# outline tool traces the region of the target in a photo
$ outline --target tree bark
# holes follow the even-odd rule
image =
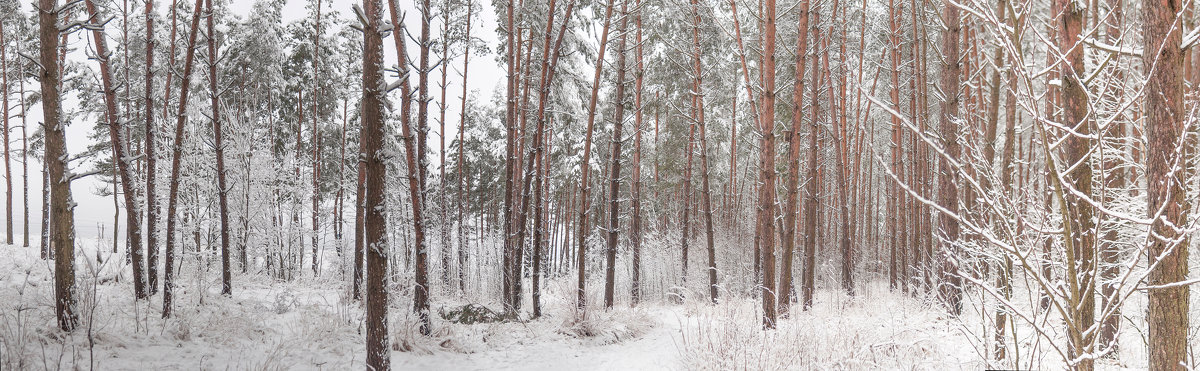
[[[811,73],[810,96],[812,103],[810,110],[809,136],[807,160],[808,164],[808,178],[806,182],[806,191],[807,195],[804,205],[804,231],[805,243],[803,275],[801,292],[804,311],[811,309],[815,292],[816,258],[816,252],[819,241],[817,226],[820,221],[819,217],[821,182],[819,157],[820,151],[820,126],[818,121],[819,105],[818,93],[820,88],[821,74],[818,63],[813,63]],[[811,29],[813,40],[820,40],[820,30],[817,26]],[[812,24],[819,24],[819,13],[810,14]]]
[[[466,198],[467,191],[464,187],[464,169],[465,165],[464,154],[465,133],[467,117],[467,100],[468,92],[467,88],[471,45],[471,29],[474,0],[468,0],[467,9],[465,37],[467,41],[464,45],[462,76],[462,91],[460,111],[458,161],[457,219],[458,235],[458,268],[459,290],[464,295],[466,291],[467,267],[468,256],[467,252],[464,213],[469,209]]]
[[[764,328],[772,329],[776,328],[776,313],[775,240],[775,204],[776,200],[775,189],[775,136],[774,131],[775,109],[775,74],[776,0],[765,0],[763,21],[765,29],[765,36],[763,40],[763,85],[761,117],[759,128],[761,133],[760,160],[760,184],[758,198],[758,222],[761,229],[759,233],[763,259],[762,264],[762,292],[763,324]]]
[[[1062,11],[1059,19],[1058,50],[1065,55],[1060,61],[1064,114],[1063,123],[1073,129],[1066,139],[1066,164],[1071,170],[1065,174],[1074,192],[1063,192],[1069,213],[1065,222],[1070,223],[1066,244],[1069,264],[1067,268],[1069,279],[1072,324],[1068,324],[1070,344],[1070,356],[1074,358],[1093,353],[1094,347],[1095,331],[1087,330],[1094,324],[1095,296],[1094,264],[1095,250],[1095,229],[1094,212],[1090,203],[1092,194],[1092,171],[1090,161],[1091,141],[1090,137],[1092,122],[1088,106],[1088,96],[1081,80],[1085,72],[1084,49],[1079,40],[1083,25],[1083,8],[1080,4],[1067,0],[1059,0],[1058,8]],[[1084,356],[1075,367],[1081,370],[1092,370],[1093,358]]]
[[[0,99],[1,103],[0,114],[3,114],[3,132],[2,137],[4,141],[4,153],[6,190],[5,194],[6,200],[6,211],[5,215],[6,225],[6,244],[13,245],[12,200],[12,184],[11,165],[10,158],[11,154],[10,147],[10,113],[9,100],[10,92],[8,80],[9,71],[7,61],[7,45],[5,41],[5,30],[1,21],[0,24],[0,84],[3,96]]]
[[[635,56],[636,60],[635,75],[634,109],[635,121],[634,125],[635,137],[631,181],[631,242],[632,246],[631,267],[631,306],[636,306],[640,303],[642,290],[641,283],[641,261],[642,229],[641,190],[642,185],[641,176],[642,139],[643,123],[643,100],[645,68],[643,58],[643,41],[642,4],[641,0],[637,0],[635,4],[636,12],[635,25],[637,29],[635,37]]]
[[[229,238],[230,223],[229,225],[227,195],[228,191],[225,172],[223,132],[220,113],[220,97],[218,84],[218,70],[217,65],[219,58],[216,45],[216,35],[213,18],[214,12],[212,0],[206,0],[207,16],[208,61],[210,85],[210,92],[212,115],[212,122],[214,133],[214,144],[216,156],[216,164],[218,192],[219,214],[221,226],[220,232],[222,275],[222,295],[232,296]]]
[[[583,153],[580,163],[581,170],[579,200],[577,232],[577,251],[576,255],[577,271],[577,308],[583,310],[586,306],[586,284],[585,280],[587,229],[587,219],[590,200],[589,196],[590,186],[589,178],[590,170],[590,158],[595,117],[603,66],[605,51],[607,43],[614,5],[610,2],[606,8],[604,20],[594,74],[591,96],[589,101],[588,120],[585,136]]]
[[[619,32],[620,38],[617,45],[616,83],[615,90],[612,142],[609,176],[609,219],[607,229],[607,241],[605,279],[604,304],[606,309],[612,308],[614,300],[614,279],[620,220],[619,196],[620,184],[622,133],[624,118],[625,96],[626,45],[628,37],[628,15],[627,8],[628,0],[622,0],[621,5],[620,17],[621,21]]]
[[[409,193],[416,250],[416,281],[414,287],[414,308],[421,320],[420,331],[422,335],[429,335],[431,330],[428,314],[428,288],[425,261],[427,249],[423,215],[424,195],[424,181],[421,170],[424,166],[423,151],[418,148],[424,146],[423,140],[414,137],[415,133],[410,122],[410,111],[411,99],[408,78],[401,79],[401,89],[403,89],[401,114],[402,137],[405,147]],[[420,69],[427,72],[421,73],[418,90],[420,106],[416,131],[426,130],[425,121],[427,117],[427,96],[428,33],[429,0],[421,0],[423,8]],[[401,76],[406,76],[408,60],[404,39],[398,35],[395,39],[397,56]],[[393,29],[401,31],[398,7],[395,0],[388,1]],[[384,177],[375,181],[368,162],[367,196],[366,205],[379,204],[371,201],[372,184],[384,182]],[[370,233],[370,217],[374,210],[368,210],[368,233]],[[378,200],[382,203],[382,194]]]
[[[1148,71],[1145,100],[1146,167],[1148,212],[1153,221],[1150,228],[1149,262],[1152,266],[1149,272],[1148,285],[1155,286],[1173,284],[1186,280],[1188,275],[1188,249],[1189,237],[1176,228],[1187,223],[1190,206],[1186,197],[1187,185],[1179,179],[1180,174],[1189,174],[1188,156],[1194,149],[1185,147],[1184,141],[1186,113],[1184,103],[1182,67],[1181,30],[1176,24],[1176,16],[1182,8],[1180,0],[1145,0],[1143,4],[1143,20],[1142,37],[1145,42],[1143,61],[1144,70]],[[1187,365],[1188,353],[1189,285],[1177,285],[1167,288],[1156,288],[1149,290],[1148,316],[1149,330],[1148,338],[1149,368],[1157,370],[1178,369]]]
[[[693,73],[692,100],[692,121],[699,126],[700,142],[702,203],[705,218],[706,242],[708,257],[707,275],[709,279],[709,295],[711,303],[716,304],[718,299],[717,273],[713,232],[711,195],[707,148],[706,127],[704,105],[702,54],[700,39],[700,26],[701,22],[700,9],[700,4],[698,0],[691,0],[693,50],[692,51]]]
[[[793,94],[791,130],[786,133],[786,140],[789,144],[788,177],[785,187],[787,194],[784,207],[784,229],[781,241],[782,260],[780,270],[781,299],[778,304],[779,315],[785,318],[789,316],[791,302],[795,299],[792,288],[793,284],[793,261],[796,239],[794,226],[797,225],[798,212],[797,207],[799,193],[800,165],[800,132],[803,114],[802,110],[803,102],[804,76],[806,69],[808,43],[810,0],[803,0],[798,6],[797,41],[795,69],[795,82]],[[810,147],[810,153],[815,154],[815,149]]]
[[[56,55],[59,50],[58,4],[56,0],[39,0],[39,19],[40,63],[42,68],[40,77],[45,135],[45,161],[48,167],[52,229],[52,246],[55,258],[55,306],[58,325],[61,330],[69,332],[75,330],[79,320],[76,312],[76,289],[74,265],[74,217],[70,186],[72,178],[67,162],[69,156],[65,140],[65,124],[60,121],[62,111],[59,92],[61,75],[60,62]]]
[[[1118,344],[1117,336],[1121,320],[1121,304],[1117,282],[1121,269],[1121,249],[1118,243],[1120,236],[1117,228],[1110,227],[1099,245],[1101,305],[1101,325],[1098,342],[1099,350],[1115,357]],[[1106,191],[1104,201],[1111,205],[1115,200],[1115,196],[1126,188],[1125,172],[1121,167],[1124,160],[1119,156],[1107,155],[1102,164]],[[1107,20],[1108,27],[1105,35],[1110,44],[1116,43],[1121,35],[1124,18],[1122,1],[1108,1],[1111,8]],[[1117,120],[1109,123],[1110,127],[1105,134],[1110,142],[1124,143],[1127,141],[1125,124]],[[1124,80],[1124,74],[1116,69],[1114,78],[1117,82]],[[1111,94],[1120,94],[1114,90]]]
[[[319,156],[320,150],[318,98],[324,93],[320,87],[319,79],[320,41],[322,33],[321,22],[321,0],[317,0],[315,14],[315,31],[313,41],[313,75],[312,108],[310,112],[312,119],[312,176],[312,193],[311,197],[312,211],[312,234],[311,238],[312,260],[311,264],[314,276],[319,276],[319,219],[320,189],[319,180],[321,172],[321,165]]]
[[[942,63],[940,77],[940,88],[945,96],[941,104],[941,114],[939,120],[939,129],[942,143],[945,153],[939,157],[938,189],[938,205],[950,213],[958,213],[958,189],[955,185],[955,169],[951,168],[951,160],[956,161],[961,153],[958,135],[959,124],[958,119],[960,81],[959,49],[960,27],[959,8],[954,4],[946,0],[943,4],[942,17],[945,26],[942,30]],[[938,297],[947,307],[951,314],[958,315],[961,311],[962,290],[954,244],[958,242],[960,226],[956,220],[944,214],[939,217],[939,226],[941,234],[938,260]]]
[[[187,107],[192,70],[196,47],[196,42],[202,10],[203,0],[196,0],[194,8],[183,72],[181,79],[180,98],[176,120],[175,141],[173,145],[173,152],[172,169],[168,194],[167,237],[164,253],[163,300],[162,318],[168,318],[172,316],[174,265],[175,224],[182,153],[182,146],[184,138],[184,130],[187,119]]]
[[[127,210],[127,224],[129,243],[132,248],[131,253],[135,298],[142,299],[147,296],[145,291],[142,268],[140,219],[137,217],[139,206],[133,186],[134,182],[134,177],[129,163],[131,159],[125,152],[125,143],[122,138],[122,127],[118,117],[116,101],[116,91],[112,83],[112,75],[109,63],[109,54],[103,28],[96,28],[92,30],[98,62],[99,62],[105,109],[105,119],[107,123],[113,153],[119,175],[119,180]],[[89,22],[98,22],[100,18],[93,0],[86,0],[85,4],[89,14]],[[115,241],[117,234],[117,230],[114,224],[113,236]]]
[[[381,29],[382,4],[380,0],[364,0],[363,6],[367,19],[367,27],[364,33],[362,125],[360,140],[360,180],[366,179],[365,196],[363,200],[366,258],[367,301],[366,316],[366,365],[369,370],[390,370],[390,346],[388,331],[388,288],[385,281],[388,270],[388,246],[385,215],[383,206],[386,174],[386,157],[383,151],[383,139],[386,134],[384,123],[384,108],[386,92],[382,91],[383,79],[382,73],[383,51]],[[398,43],[402,43],[403,35],[395,34]],[[404,49],[397,49],[400,55],[404,54]]]

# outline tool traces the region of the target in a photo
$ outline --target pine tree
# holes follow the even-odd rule
[[[1181,31],[1177,24],[1177,13],[1183,4],[1177,0],[1143,1],[1143,21],[1142,36],[1144,43],[1143,66],[1148,73],[1145,100],[1146,167],[1148,211],[1153,221],[1150,227],[1148,258],[1152,267],[1148,275],[1149,297],[1147,321],[1149,325],[1148,340],[1149,368],[1157,370],[1175,369],[1187,365],[1187,353],[1189,294],[1189,286],[1177,284],[1188,277],[1188,248],[1189,238],[1175,227],[1186,224],[1190,207],[1187,197],[1187,185],[1178,178],[1179,174],[1189,174],[1188,154],[1195,153],[1193,148],[1180,148],[1190,142],[1181,141],[1186,126],[1185,121],[1182,66],[1184,52],[1181,46]]]
[[[369,370],[390,370],[390,345],[388,333],[388,290],[385,280],[388,270],[388,246],[384,208],[384,184],[386,177],[386,156],[383,150],[385,93],[383,89],[382,0],[364,0],[363,9],[366,17],[364,30],[362,100],[362,129],[360,139],[360,182],[365,178],[365,196],[363,200],[365,240],[364,244],[366,259],[366,365]],[[394,23],[395,1],[389,1]],[[396,34],[398,44],[404,35]],[[397,48],[397,52],[403,55],[405,49]]]

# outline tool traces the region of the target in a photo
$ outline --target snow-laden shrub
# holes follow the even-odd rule
[[[275,295],[272,308],[276,314],[284,314],[289,312],[296,308],[300,303],[294,293],[290,291],[281,291]]]
[[[776,330],[762,330],[760,301],[741,299],[715,306],[693,303],[687,316],[681,317],[682,339],[681,346],[686,369],[721,370],[738,369],[775,370],[800,369],[917,369],[969,367],[973,365],[958,363],[955,343],[963,341],[954,324],[940,317],[940,309],[928,306],[918,301],[884,291],[867,301],[849,297],[839,292],[821,291],[813,308],[807,312],[799,305],[793,306],[790,318],[780,318]]]
[[[615,308],[606,310],[598,308],[585,310],[581,315],[564,319],[560,332],[567,335],[580,338],[588,338],[596,343],[605,344],[617,343],[637,338],[644,334],[655,325],[655,321],[644,310],[636,308]]]

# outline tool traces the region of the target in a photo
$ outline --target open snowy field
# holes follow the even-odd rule
[[[734,299],[712,306],[701,297],[678,305],[654,300],[635,308],[624,306],[587,313],[585,322],[575,323],[572,303],[563,299],[569,280],[551,283],[543,318],[521,322],[463,325],[435,319],[435,334],[428,338],[417,335],[408,300],[392,300],[393,368],[423,370],[533,369],[538,370],[783,369],[976,369],[984,365],[962,332],[961,323],[944,317],[939,310],[918,299],[889,293],[877,285],[865,289],[871,303],[821,291],[812,312],[797,312],[772,332],[760,331],[758,300]],[[280,282],[254,274],[240,276],[233,298],[220,297],[217,271],[195,270],[184,264],[175,319],[162,320],[159,299],[134,303],[127,279],[116,274],[118,264],[109,258],[95,270],[94,249],[84,249],[79,264],[81,327],[69,335],[54,327],[52,265],[37,258],[36,249],[0,246],[0,369],[354,369],[364,367],[363,308],[348,299],[336,277]],[[461,302],[434,296],[434,311]]]

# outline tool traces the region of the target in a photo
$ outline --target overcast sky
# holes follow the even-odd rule
[[[100,178],[90,177],[73,182],[72,194],[78,206],[75,210],[76,230],[79,238],[95,238],[102,227],[107,238],[112,237],[112,226],[115,207],[111,196],[103,197],[97,195],[97,191],[105,186]],[[474,99],[490,101],[504,77],[502,67],[497,64],[494,54],[471,57],[468,89],[477,95]],[[31,245],[37,245],[41,218],[41,163],[29,160],[30,220]],[[494,50],[497,38],[495,34],[495,13],[490,1],[485,1],[478,17],[473,19],[472,35],[485,41]],[[20,244],[23,206],[20,157],[13,157],[13,210],[15,243]],[[80,118],[68,126],[67,135],[68,151],[73,154],[81,152],[94,142],[87,137],[91,125]],[[86,66],[94,70],[98,68],[93,61],[88,61],[82,49],[90,47],[90,33],[75,32],[71,35],[69,43],[76,50],[67,58],[84,62]],[[460,72],[463,59],[457,58],[450,63],[448,101],[458,102],[462,93]],[[288,0],[283,12],[283,20],[285,24],[310,15],[305,8],[306,0]],[[406,10],[406,22],[414,33],[419,31],[418,13],[412,1],[399,1],[399,5]],[[351,6],[358,1],[340,0],[325,0],[323,8],[337,10],[343,18],[352,14]],[[458,107],[456,103],[448,105],[447,118],[447,135],[457,135]],[[230,5],[235,14],[243,17],[251,10],[253,1],[236,0]],[[41,110],[35,106],[28,113],[29,124],[32,128],[41,121]],[[20,150],[20,129],[12,131],[13,150]],[[388,64],[395,64],[395,52],[385,47],[385,58]],[[64,100],[64,110],[72,110],[76,103],[72,97]],[[159,13],[168,9],[163,0],[157,0],[155,8]],[[25,1],[21,4],[26,15],[32,10],[32,2]],[[145,6],[141,0],[131,0],[131,8]],[[439,93],[436,83],[431,85],[431,95]],[[438,129],[436,123],[430,122],[432,133]],[[26,89],[37,89],[36,85],[26,84]],[[118,21],[110,23],[110,27],[120,27]],[[119,227],[124,230],[124,214]],[[20,125],[19,120],[15,120],[10,125]],[[437,161],[438,156],[431,156],[431,161]],[[91,123],[95,117],[85,119]],[[418,51],[414,49],[409,52],[414,54]],[[116,42],[110,39],[110,46]],[[431,110],[437,107],[431,104]]]

